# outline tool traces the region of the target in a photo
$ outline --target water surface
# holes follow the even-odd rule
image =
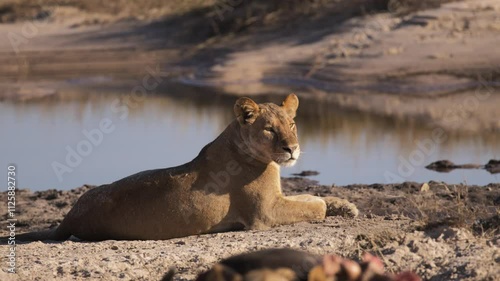
[[[105,184],[143,170],[174,166],[190,161],[197,155],[203,146],[214,139],[232,119],[232,97],[212,97],[202,100],[174,97],[168,95],[152,96],[140,101],[124,102],[130,97],[121,93],[96,93],[90,91],[80,95],[71,94],[30,102],[0,102],[0,127],[3,136],[0,148],[0,155],[5,168],[10,162],[18,165],[18,187],[39,190],[52,188],[61,189],[70,189],[86,184]],[[302,101],[297,120],[301,147],[304,152],[295,167],[282,169],[282,177],[305,170],[319,171],[320,175],[311,177],[323,184],[385,183],[389,182],[412,181],[424,182],[430,180],[483,185],[500,180],[500,174],[492,175],[483,170],[458,170],[443,174],[427,170],[423,167],[433,161],[448,159],[458,164],[467,163],[485,164],[489,159],[500,157],[499,135],[473,135],[466,136],[446,134],[447,141],[433,144],[430,151],[420,148],[417,143],[428,143],[433,128],[425,128],[417,123],[398,122],[354,112],[347,112],[322,103]],[[89,148],[81,143],[89,140],[82,131],[93,132],[102,124],[110,131]],[[79,145],[86,155],[70,167],[66,160],[69,150],[77,151]],[[56,161],[70,169],[58,176],[54,169]]]

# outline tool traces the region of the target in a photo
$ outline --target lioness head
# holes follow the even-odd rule
[[[237,118],[239,125],[241,138],[245,147],[255,159],[267,163],[274,161],[279,164],[285,166],[290,166],[294,165],[300,154],[300,149],[297,136],[297,131],[294,119],[299,103],[297,96],[291,93],[283,102],[281,106],[271,103],[258,104],[249,98],[244,97],[237,100],[234,106],[234,112]]]

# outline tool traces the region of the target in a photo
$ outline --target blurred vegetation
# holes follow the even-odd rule
[[[108,1],[92,0],[7,0],[0,4],[0,23],[12,22],[35,19],[39,17],[40,14],[58,7],[71,7],[76,8],[88,13],[94,13],[116,15],[139,19],[151,19],[175,13],[180,14],[196,9],[205,8],[214,5],[216,0],[154,0],[112,0]]]
[[[286,1],[272,0],[170,0],[111,0],[107,1],[95,0],[7,0],[0,4],[0,23],[21,21],[39,18],[41,14],[45,14],[55,7],[73,7],[89,13],[118,15],[124,18],[147,19],[154,19],[169,15],[181,15],[195,12],[197,15],[217,18],[217,27],[220,31],[241,29],[250,24],[288,21],[303,16],[318,17],[336,11],[343,11],[347,16],[356,14],[369,13],[375,11],[390,11],[397,15],[403,15],[415,10],[433,8],[443,3],[457,0],[306,0],[290,0]]]

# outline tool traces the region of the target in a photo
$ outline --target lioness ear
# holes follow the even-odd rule
[[[253,100],[249,98],[244,97],[237,100],[234,106],[234,112],[240,124],[252,124],[255,120],[257,117],[259,113],[259,107]]]
[[[294,94],[289,94],[282,103],[282,106],[290,117],[295,118],[297,109],[298,109],[299,103],[298,97]]]

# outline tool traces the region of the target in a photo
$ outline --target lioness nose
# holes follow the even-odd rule
[[[283,146],[282,149],[291,154],[293,154],[294,151],[298,148],[298,144],[295,145]]]

